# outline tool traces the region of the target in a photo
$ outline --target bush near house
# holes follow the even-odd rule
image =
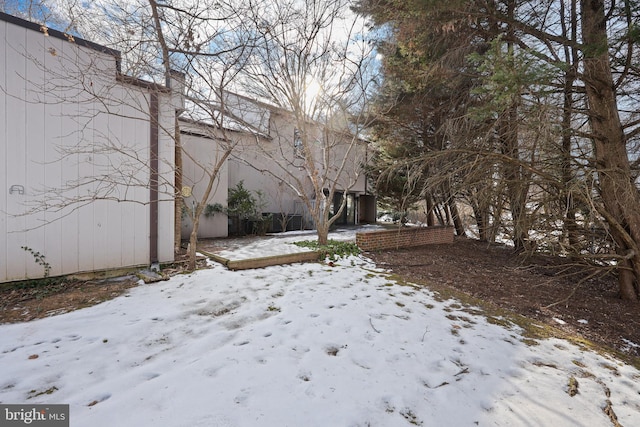
[[[261,210],[265,207],[264,196],[260,191],[252,191],[245,188],[243,181],[239,181],[236,187],[229,189],[227,204],[227,214],[231,220],[229,233],[242,235],[249,234],[263,235],[267,232],[272,220],[271,214],[263,214]]]

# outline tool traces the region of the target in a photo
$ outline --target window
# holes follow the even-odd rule
[[[294,147],[294,156],[300,158],[304,158],[304,149],[301,132],[296,128],[295,130],[294,128],[294,141],[293,139]]]

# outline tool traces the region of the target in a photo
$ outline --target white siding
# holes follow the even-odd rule
[[[183,158],[183,184],[192,188],[193,195],[184,201],[191,207],[196,199],[200,201],[208,184],[209,176],[204,170],[211,171],[223,152],[215,139],[185,134],[181,140],[185,154]],[[203,238],[224,237],[228,236],[228,223],[227,216],[221,212],[210,218],[203,215],[200,219],[198,237]],[[218,203],[226,207],[229,182],[228,162],[226,162],[216,178],[207,204],[213,204]],[[189,216],[183,216],[182,229],[182,238],[187,239],[191,233],[192,225]]]
[[[20,246],[26,246],[44,255],[51,266],[51,276],[148,264],[150,255],[149,228],[149,157],[150,151],[149,90],[142,87],[124,84],[116,80],[116,64],[113,56],[54,37],[47,37],[39,32],[0,19],[0,176],[0,282],[41,277],[45,270]],[[160,118],[162,122],[159,139],[161,184],[159,210],[158,254],[161,262],[173,261],[173,203],[171,199],[173,176],[173,140],[162,128],[171,133],[175,111],[168,94],[160,94]],[[60,209],[51,208],[53,189],[60,190],[63,199],[86,199],[81,203],[70,203]],[[118,184],[109,186],[102,177],[117,176],[116,171],[125,171]],[[10,193],[9,189],[14,185],[24,189],[24,194]],[[95,193],[105,200],[86,200]],[[124,185],[125,180],[138,181],[131,185]],[[27,214],[32,207],[38,208],[36,213]]]
[[[8,190],[10,186],[7,180],[8,172],[7,168],[8,148],[8,144],[6,143],[0,145],[0,278],[7,277],[8,272],[7,257],[8,238],[7,217],[4,213],[7,209]],[[8,79],[6,65],[9,59],[8,47],[6,42],[8,29],[6,25],[0,25],[0,87],[6,88]],[[8,130],[7,126],[8,114],[6,98],[3,98],[0,103],[0,140],[4,141],[8,141]]]
[[[246,141],[239,150],[235,151],[230,161],[229,186],[234,187],[239,181],[243,181],[245,188],[254,191],[262,191],[266,197],[266,205],[263,211],[273,213],[304,214],[300,199],[283,181],[294,182],[293,175],[297,178],[308,195],[312,197],[313,189],[310,179],[303,167],[303,160],[294,157],[294,124],[291,117],[281,113],[271,115],[271,139],[260,139],[256,144],[256,138],[251,136],[245,137]],[[351,146],[352,140],[337,134],[332,136],[329,157],[329,170],[325,172],[329,180],[338,180],[337,191],[347,188],[349,192],[360,194],[366,192],[365,177],[362,168],[366,158],[366,145]],[[318,143],[314,155],[320,175],[324,174],[322,144]],[[322,140],[321,130],[310,125],[308,130],[310,142]],[[338,169],[346,156],[348,160],[338,175]],[[269,173],[261,172],[268,169]],[[288,173],[282,170],[286,168]]]
[[[26,96],[24,78],[26,71],[26,64],[23,55],[26,38],[26,32],[18,27],[9,25],[4,28],[5,38],[6,59],[4,63],[4,71],[6,84],[3,88],[6,92],[4,103],[6,107],[5,145],[6,149],[5,167],[7,183],[3,189],[5,193],[5,205],[0,210],[12,213],[18,212],[20,208],[20,203],[24,201],[28,195],[26,185],[26,144],[19,143],[26,140],[26,102],[16,102],[15,98],[23,100]],[[5,262],[8,278],[16,278],[23,277],[27,274],[26,267],[27,254],[19,248],[27,244],[26,233],[16,233],[15,230],[26,229],[25,217],[7,216],[6,249],[8,258]],[[19,188],[24,188],[25,194],[9,193],[10,188]],[[12,40],[13,44],[6,41]]]

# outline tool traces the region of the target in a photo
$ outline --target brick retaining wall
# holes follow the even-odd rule
[[[393,230],[372,231],[359,233],[356,233],[356,245],[363,251],[371,251],[383,249],[395,249],[399,248],[435,244],[453,243],[454,231],[453,227],[449,226],[434,226],[430,227],[422,227],[400,228]]]

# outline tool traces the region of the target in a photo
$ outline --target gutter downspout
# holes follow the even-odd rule
[[[150,235],[149,239],[150,245],[150,265],[158,264],[158,199],[159,179],[158,166],[159,144],[159,107],[158,94],[152,91],[150,95],[150,154],[150,181],[149,185],[150,191],[150,206],[149,210],[150,214]]]

